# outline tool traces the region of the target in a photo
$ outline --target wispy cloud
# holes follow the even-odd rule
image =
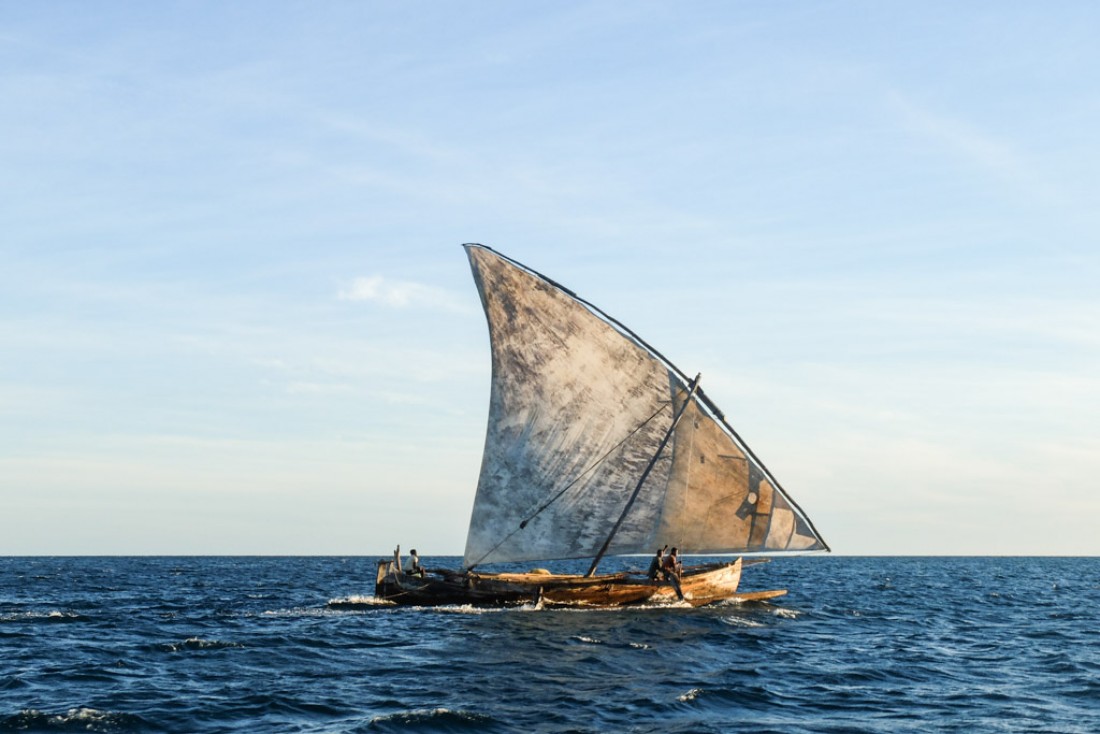
[[[899,93],[895,92],[890,95],[891,106],[898,112],[909,129],[940,141],[969,159],[991,169],[1016,172],[1022,167],[1022,162],[1010,145],[991,136],[960,120],[936,113]]]
[[[450,291],[425,284],[408,281],[390,280],[378,275],[355,278],[349,286],[339,292],[339,299],[349,301],[362,301],[375,302],[391,308],[403,309],[414,308],[455,312],[469,312],[473,309]]]
[[[961,119],[940,113],[918,103],[906,95],[894,91],[889,96],[889,104],[899,116],[903,125],[912,132],[936,142],[967,163],[995,176],[1001,180],[1040,199],[1050,199],[1058,194],[1053,184],[1042,177],[1034,164],[1011,142]]]

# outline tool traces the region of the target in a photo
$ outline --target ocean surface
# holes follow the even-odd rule
[[[790,593],[773,604],[593,611],[400,608],[372,601],[376,557],[144,557],[0,558],[0,731],[213,732],[638,732],[1100,732],[1100,558],[865,558],[817,556],[779,560],[745,569],[742,589],[788,588]],[[645,559],[616,559],[601,570],[640,566]],[[457,558],[428,558],[426,566],[457,565]]]

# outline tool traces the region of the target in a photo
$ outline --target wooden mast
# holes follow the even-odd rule
[[[613,526],[607,538],[596,555],[585,577],[590,577],[594,575],[599,563],[607,551],[614,537],[639,494],[642,487],[674,432],[679,421],[682,417],[697,389],[701,376],[701,372],[691,381],[688,393],[681,407],[675,416],[669,428],[638,482],[619,517]]]

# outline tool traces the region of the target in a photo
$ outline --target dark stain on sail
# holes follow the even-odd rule
[[[754,464],[749,461],[748,493],[746,500],[753,499],[746,515],[751,518],[751,528],[749,533],[747,547],[752,550],[761,550],[765,548],[773,510],[773,491],[760,469]]]

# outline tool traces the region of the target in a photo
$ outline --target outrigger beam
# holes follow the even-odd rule
[[[667,432],[638,482],[619,517],[612,528],[607,538],[596,555],[585,577],[592,577],[609,547],[611,542],[640,493],[642,487],[674,432],[678,423],[682,417],[697,390],[701,377],[700,372],[689,385],[689,390],[680,409],[676,414]]]

